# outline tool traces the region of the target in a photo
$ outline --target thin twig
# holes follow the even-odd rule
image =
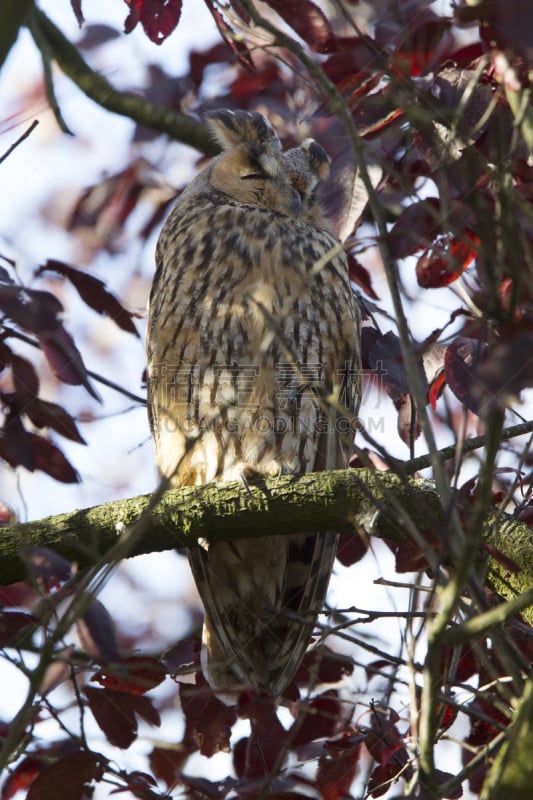
[[[27,138],[28,138],[33,131],[39,124],[39,120],[35,119],[31,124],[21,136],[8,148],[0,158],[0,163],[7,159],[18,146]]]
[[[413,474],[418,471],[432,466],[433,460],[431,454],[426,454],[404,462],[401,467],[405,474]],[[533,420],[531,420],[503,429],[501,433],[501,440],[506,441],[528,433],[533,432]],[[461,453],[467,453],[483,447],[487,444],[487,435],[465,439],[461,446]],[[452,445],[437,451],[436,455],[443,461],[454,459],[458,449],[458,445]]]

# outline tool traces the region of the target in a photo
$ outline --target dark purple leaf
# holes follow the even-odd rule
[[[36,397],[26,410],[28,416],[36,427],[40,428],[47,427],[52,428],[66,438],[81,444],[86,444],[78,429],[74,420],[65,409],[54,403],[43,400]]]
[[[126,750],[136,738],[138,725],[136,715],[140,716],[152,725],[158,726],[160,722],[159,714],[147,697],[128,694],[107,689],[99,689],[89,686],[85,686],[84,691],[88,699],[89,705],[97,723],[112,745]]]
[[[85,26],[82,37],[77,40],[77,48],[89,50],[93,48],[98,47],[110,41],[117,39],[120,35],[116,29],[104,24],[94,24]]]
[[[59,448],[48,440],[36,434],[28,434],[31,438],[32,442],[34,462],[34,468],[43,471],[59,482],[68,483],[77,483],[81,481],[80,476],[64,455]]]
[[[36,617],[26,612],[18,611],[2,611],[0,614],[0,648],[9,647],[20,647],[24,639],[27,639],[28,635],[31,634],[39,623]]]
[[[397,219],[388,236],[388,243],[391,255],[395,260],[411,255],[419,249],[429,247],[441,231],[440,202],[438,198],[428,198],[422,201],[414,203],[405,208]]]
[[[474,375],[474,368],[480,361],[485,348],[480,342],[462,337],[458,337],[446,348],[444,367],[447,384],[455,395],[465,407],[477,414],[480,406],[480,397],[474,393],[476,381]]]
[[[367,790],[372,798],[376,798],[382,796],[390,789],[391,783],[393,783],[401,769],[397,764],[391,763],[384,763],[377,765],[370,776],[367,786]]]
[[[305,686],[312,686],[318,683],[337,683],[352,673],[354,668],[353,661],[350,657],[333,651],[325,645],[321,645],[310,650],[306,653],[299,667],[295,677],[297,684]]]
[[[372,286],[371,277],[368,271],[355,257],[352,253],[347,252],[349,275],[350,280],[357,285],[370,297],[376,300],[379,299]]]
[[[526,326],[521,330],[514,326],[510,329],[501,331],[501,337],[497,344],[489,351],[484,361],[475,368],[472,395],[482,414],[487,414],[498,405],[506,407],[518,397],[522,390],[533,386],[533,332],[528,330]]]
[[[262,778],[266,771],[270,773],[284,758],[287,748],[287,733],[281,724],[278,718],[274,701],[265,695],[261,695],[249,690],[242,693],[239,697],[237,710],[239,717],[250,720],[251,728],[251,736],[240,739],[233,749],[233,766],[238,777],[250,780]]]
[[[20,556],[26,565],[31,577],[32,582],[39,584],[48,592],[55,590],[71,578],[71,563],[62,556],[47,548],[43,547],[33,547],[27,546],[22,548]]]
[[[185,717],[186,727],[183,739],[184,746],[191,752],[199,749],[202,755],[210,757],[219,751],[230,752],[230,739],[231,729],[237,719],[234,709],[227,706],[218,699],[199,672],[196,678],[196,685],[179,683],[179,694],[182,710]]]
[[[75,385],[83,385],[96,400],[101,401],[99,396],[90,383],[87,372],[81,356],[71,336],[62,326],[58,326],[53,332],[43,333],[36,332],[38,337],[41,348],[52,370],[58,379],[68,384]]]
[[[98,599],[93,599],[90,606],[81,619],[77,620],[77,629],[82,647],[97,663],[107,663],[119,660],[119,656],[113,621],[105,606]]]
[[[0,457],[13,467],[23,466],[31,472],[35,470],[35,465],[34,450],[31,435],[24,427],[19,417],[15,415],[8,415],[5,421],[4,426],[0,431]],[[6,403],[6,396],[1,399]]]
[[[36,370],[30,362],[23,358],[13,353],[11,357],[11,364],[15,394],[20,405],[22,413],[26,410],[26,405],[31,404],[39,393],[39,381]]]
[[[239,782],[233,777],[227,777],[222,780],[215,781],[211,781],[205,778],[190,776],[179,772],[178,776],[180,784],[190,790],[188,796],[192,798],[207,798],[214,800],[223,800],[234,790],[239,786]]]
[[[165,783],[168,788],[175,788],[177,777],[189,755],[185,748],[167,747],[160,745],[156,745],[149,754],[149,760],[150,768],[154,776]]]
[[[336,557],[343,566],[350,566],[358,562],[366,553],[370,544],[363,536],[356,533],[340,533]]]
[[[81,0],[71,0],[71,5],[77,21],[80,28],[81,28],[85,20],[83,15],[82,8],[82,4]]]
[[[33,782],[26,797],[26,800],[51,800],[51,798],[61,798],[61,800],[80,800],[87,793],[89,784],[101,780],[106,759],[101,755],[86,751],[79,751],[65,756],[43,770]]]
[[[85,303],[100,314],[104,314],[108,316],[122,329],[137,336],[139,335],[132,320],[133,315],[124,308],[113,294],[107,290],[103,281],[95,277],[62,262],[55,260],[48,260],[45,265],[39,268],[35,274],[40,275],[48,271],[54,271],[69,279]]]
[[[61,325],[58,316],[65,310],[59,300],[49,292],[28,289],[15,285],[7,285],[0,284],[0,311],[17,325],[36,334],[53,331]]]
[[[369,368],[375,371],[377,376],[389,387],[402,396],[410,393],[410,384],[403,363],[403,357],[401,352],[400,341],[397,335],[390,331],[385,334],[374,336],[374,340],[368,350],[368,360]],[[421,362],[419,373],[424,385],[424,390],[428,392],[429,388]]]
[[[160,684],[166,679],[167,669],[158,659],[142,655],[134,655],[126,657],[114,662],[109,668],[102,668],[92,676],[91,680],[97,682],[103,687],[138,695],[144,694]]]
[[[312,699],[310,703],[303,705],[294,724],[294,737],[289,733],[291,747],[297,747],[315,740],[330,737],[337,731],[341,712],[341,705],[339,701],[337,692],[333,690],[328,691]]]

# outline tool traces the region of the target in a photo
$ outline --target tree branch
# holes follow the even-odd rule
[[[336,530],[365,536],[369,534],[400,543],[406,536],[401,521],[403,516],[421,531],[430,529],[433,533],[444,529],[446,524],[437,494],[431,482],[419,479],[403,480],[391,472],[357,469],[272,478],[252,484],[248,492],[239,482],[217,483],[165,492],[157,505],[150,509],[152,495],[145,495],[3,528],[0,544],[0,581],[4,584],[25,578],[25,570],[19,554],[24,546],[44,546],[83,566],[104,558],[123,537],[127,541],[127,531],[148,512],[151,519],[142,521],[144,530],[148,530],[125,555],[131,556],[150,552],[197,545],[199,539],[211,541],[289,534],[304,531]],[[489,558],[489,576],[498,593],[510,599],[533,585],[533,534],[529,527],[505,516],[499,517],[494,530],[495,517],[486,519],[483,524],[483,537],[508,558],[518,562],[521,568],[520,572],[515,572],[495,558]]]
[[[116,90],[103,76],[92,70],[75,47],[40,9],[34,7],[30,14],[28,23],[31,30],[37,28],[39,32],[36,43],[39,47],[39,39],[46,41],[51,54],[63,72],[91,99],[107,110],[127,117],[138,123],[159,131],[208,155],[216,155],[220,149],[210,135],[205,125],[190,117],[157,105],[136,94]]]

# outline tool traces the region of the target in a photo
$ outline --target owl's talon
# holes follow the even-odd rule
[[[244,473],[240,473],[240,479],[246,492],[250,494],[252,493],[250,486]]]

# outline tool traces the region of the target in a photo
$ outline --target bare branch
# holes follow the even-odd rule
[[[65,74],[89,97],[103,108],[131,119],[161,132],[208,155],[215,155],[220,150],[204,125],[190,117],[157,105],[136,94],[116,90],[104,77],[93,70],[85,61],[76,48],[41,10],[34,8],[30,15],[31,29],[37,28],[40,32],[36,42],[38,46],[40,39],[47,42],[51,55]]]

